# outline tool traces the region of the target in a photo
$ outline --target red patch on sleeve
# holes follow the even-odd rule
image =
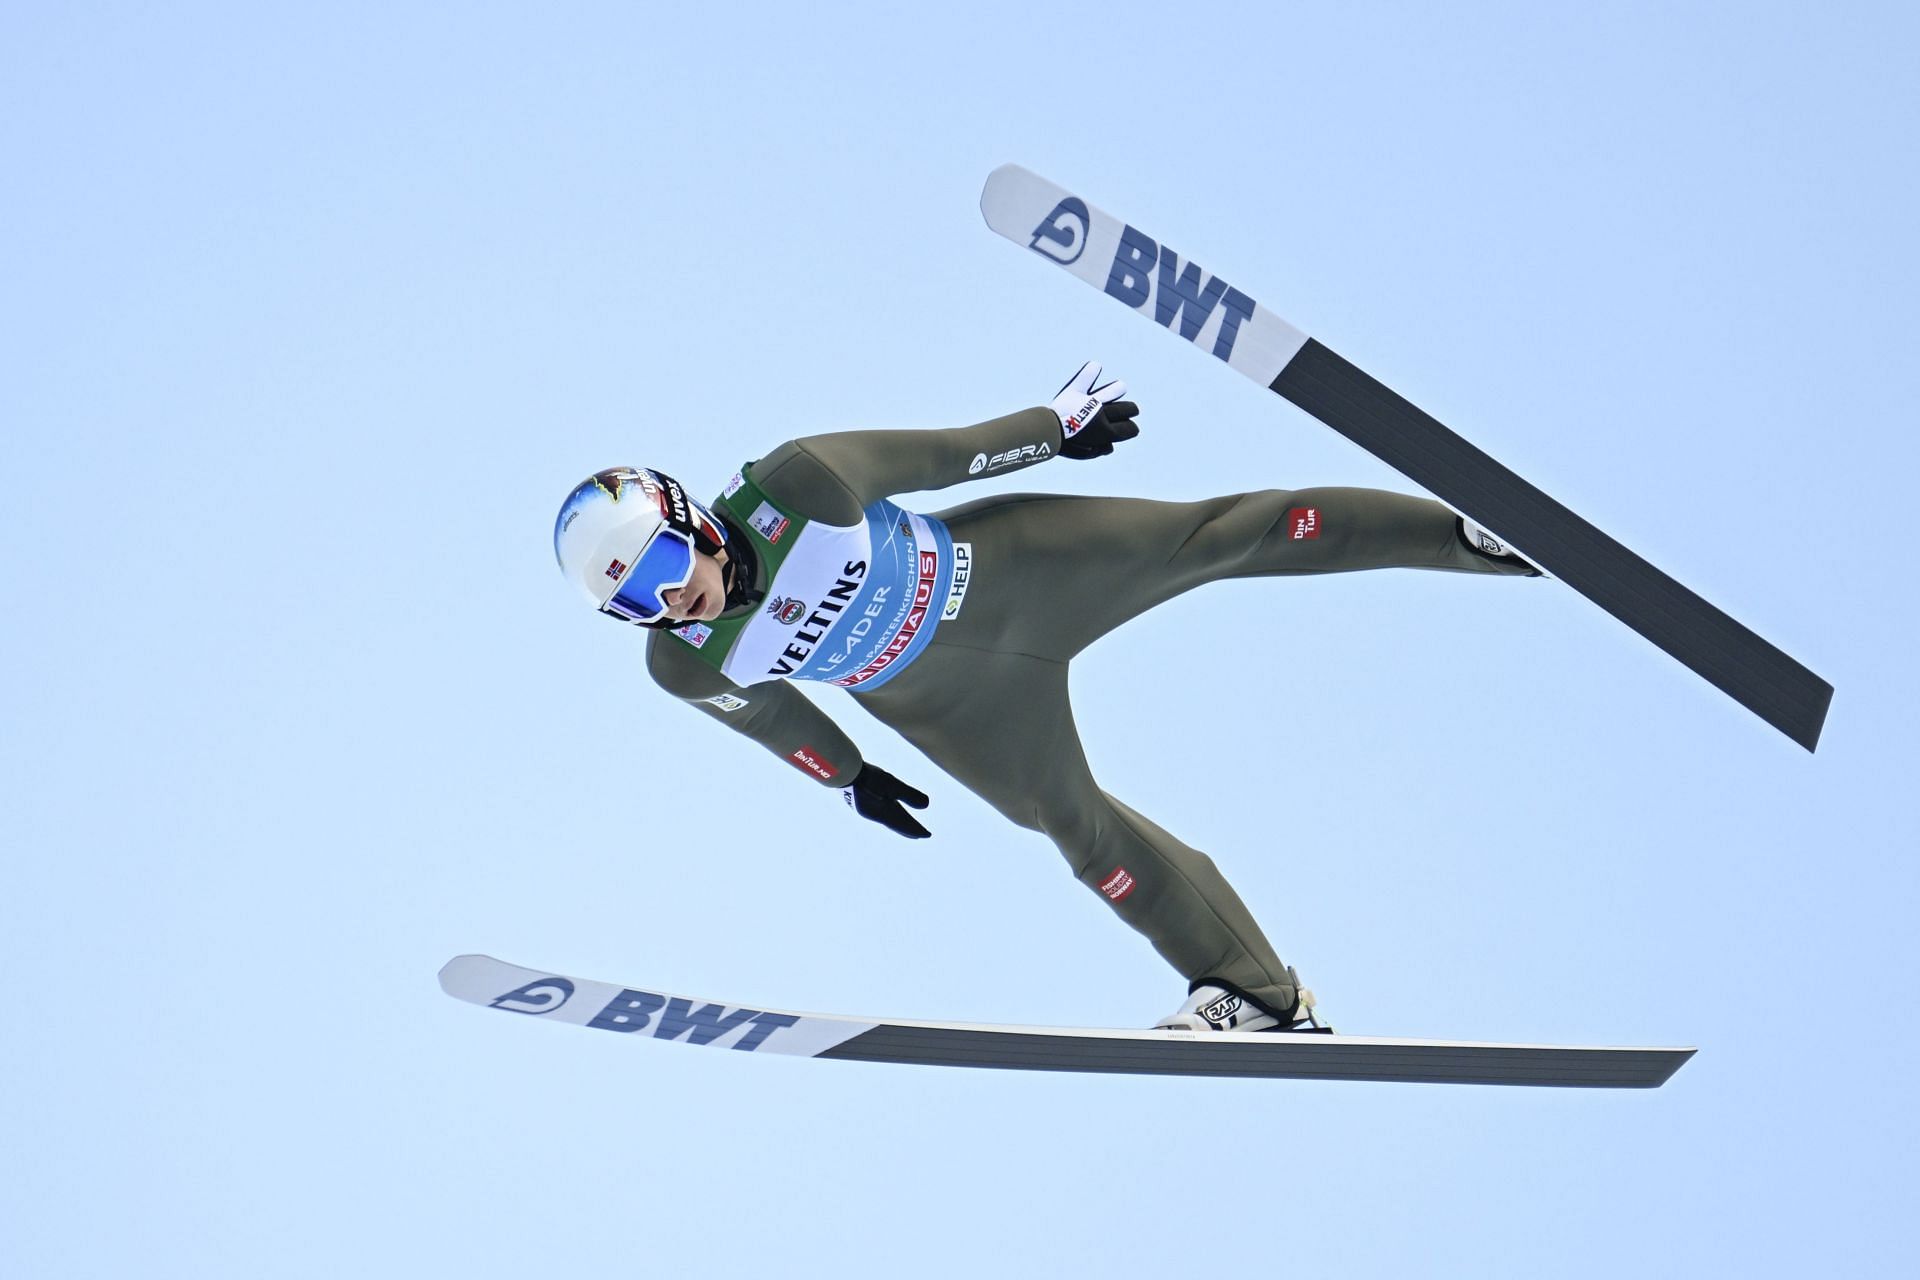
[[[1289,510],[1286,517],[1289,528],[1289,535],[1292,540],[1312,540],[1319,538],[1321,525],[1321,515],[1316,507],[1298,507]]]
[[[794,751],[788,758],[797,766],[825,781],[830,781],[837,777],[839,769],[827,762],[811,746],[802,746]]]
[[[1100,884],[1099,890],[1113,902],[1119,902],[1128,896],[1136,886],[1136,881],[1124,867],[1117,867],[1107,879]]]

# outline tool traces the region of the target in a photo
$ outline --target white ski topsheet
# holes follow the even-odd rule
[[[463,955],[449,961],[438,976],[445,992],[470,1003],[558,1022],[738,1051],[940,1065],[1111,1072],[1608,1087],[1656,1087],[1691,1056],[1693,1050],[1503,1044],[1317,1034],[1213,1033],[1021,1026],[857,1018],[746,1007],[525,969],[482,955]]]
[[[1307,343],[1309,335],[1272,313],[1252,298],[1172,248],[1020,165],[1004,164],[988,175],[979,204],[990,229],[1024,246],[1222,361],[1267,389]],[[1490,532],[1524,557],[1527,553],[1497,528]]]
[[[1254,299],[1180,254],[1070,192],[1018,165],[1006,164],[992,171],[981,194],[981,210],[991,229],[1038,254],[1174,332],[1267,388],[1306,343],[1308,335],[1259,305]]]
[[[529,970],[482,955],[462,955],[446,963],[438,977],[446,993],[471,1003],[565,1023],[730,1049],[814,1056],[872,1028],[877,1024],[839,1017],[754,1009]]]

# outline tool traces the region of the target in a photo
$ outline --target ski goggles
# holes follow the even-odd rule
[[[693,574],[696,551],[692,535],[669,525],[662,527],[652,535],[631,567],[620,579],[602,611],[634,623],[652,624],[663,620],[669,607],[664,598],[666,592],[686,587]]]

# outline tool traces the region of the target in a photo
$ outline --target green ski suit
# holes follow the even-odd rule
[[[1020,494],[984,498],[931,516],[972,553],[963,606],[881,686],[852,696],[1012,822],[1050,837],[1081,882],[1100,895],[1192,985],[1217,981],[1282,1016],[1297,1004],[1288,971],[1216,864],[1096,785],[1078,738],[1068,697],[1069,664],[1078,652],[1128,619],[1203,584],[1223,579],[1404,567],[1515,575],[1530,571],[1518,560],[1488,557],[1467,547],[1451,511],[1438,502],[1378,490],[1316,488],[1246,493],[1194,502]],[[861,431],[802,438],[783,445],[744,471],[763,495],[800,517],[850,527],[879,499],[1010,473],[1058,453],[1062,431],[1053,411],[1042,406],[966,428],[931,431]],[[783,680],[740,686],[676,633],[655,632],[648,647],[649,672],[660,685],[832,786],[847,786],[862,766],[859,750],[814,704]],[[779,580],[756,584],[777,596]]]

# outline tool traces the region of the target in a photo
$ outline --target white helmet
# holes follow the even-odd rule
[[[655,470],[620,467],[600,471],[574,488],[560,508],[554,527],[554,550],[563,575],[583,591],[599,611],[649,627],[665,621],[664,591],[685,585],[691,576],[695,550],[715,554],[727,541],[725,529],[706,507],[692,499],[674,479]]]

